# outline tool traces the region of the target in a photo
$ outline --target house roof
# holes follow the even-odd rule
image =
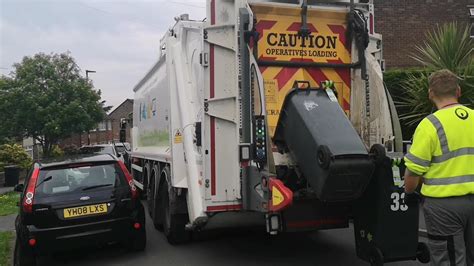
[[[107,115],[109,117],[116,111],[122,107],[125,103],[129,102],[133,104],[133,99],[127,99],[124,101],[112,111]]]

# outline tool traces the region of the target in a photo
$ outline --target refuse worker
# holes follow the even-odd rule
[[[428,234],[432,265],[473,265],[474,257],[474,111],[460,104],[457,99],[461,96],[461,90],[458,84],[458,77],[448,70],[440,70],[432,74],[429,78],[429,98],[436,106],[438,110],[422,120],[416,129],[411,147],[405,158],[405,162],[407,170],[404,176],[406,199],[413,198],[416,188],[422,182],[421,193],[423,197],[423,208]]]

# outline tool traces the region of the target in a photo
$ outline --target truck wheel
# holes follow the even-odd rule
[[[322,145],[318,147],[317,154],[317,159],[320,166],[324,169],[328,169],[330,165],[331,159],[331,153],[329,148],[325,145]]]
[[[381,163],[386,156],[386,151],[384,146],[380,144],[375,144],[371,147],[370,151],[370,155],[371,153],[376,163]]]
[[[185,227],[188,222],[188,214],[173,214],[171,211],[171,207],[167,181],[165,180],[160,189],[162,200],[163,207],[164,217],[163,221],[164,233],[167,238],[168,242],[173,245],[185,243],[190,240],[190,232],[186,231]],[[163,172],[169,172],[166,167]]]
[[[148,212],[150,216],[151,219],[153,219],[154,213],[154,193],[154,179],[151,179],[147,187],[147,194],[146,192],[147,200]]]
[[[148,189],[146,189],[150,186],[146,183],[149,183],[150,177],[151,168],[150,170],[150,164],[147,162],[144,167],[143,170],[144,170],[142,173],[142,183],[144,187],[143,188],[140,194],[140,198],[143,200],[148,200]]]
[[[16,240],[14,252],[14,266],[32,266],[36,265],[36,259],[34,253],[30,250],[26,248],[20,243],[20,240],[17,236]]]
[[[430,251],[426,243],[420,242],[419,241],[417,248],[417,260],[424,264],[430,262]]]
[[[150,181],[149,185],[147,189],[148,193],[147,194],[147,201],[149,209],[150,216],[154,225],[155,229],[159,231],[163,231],[163,224],[162,211],[159,199],[158,190],[159,170],[157,166],[155,165],[152,172],[152,176],[150,176]]]

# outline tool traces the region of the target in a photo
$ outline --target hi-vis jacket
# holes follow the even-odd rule
[[[428,116],[420,122],[415,132],[412,145],[408,153],[405,157],[405,163],[407,168],[413,173],[424,177],[423,179],[422,194],[429,197],[445,197],[460,196],[470,194],[474,194],[474,111],[462,105],[455,105],[448,108],[442,109]]]

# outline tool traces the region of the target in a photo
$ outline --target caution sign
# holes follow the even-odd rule
[[[182,141],[182,135],[179,129],[178,129],[175,134],[174,137],[174,142],[175,144],[179,144],[182,143],[183,139]]]
[[[264,3],[250,5],[257,20],[256,29],[259,34],[257,44],[253,49],[257,49],[258,60],[269,62],[276,61],[307,62],[338,64],[348,64],[352,62],[351,51],[351,43],[346,39],[347,20],[346,22],[347,12],[309,9],[307,16],[307,25],[311,33],[304,37],[297,33],[301,28],[301,8],[269,5]],[[293,67],[269,66],[259,66],[264,80],[267,113],[270,136],[273,136],[279,118],[281,107],[288,93],[296,80],[310,82],[311,87],[321,87],[323,81],[331,81],[334,88],[337,92],[337,100],[348,116],[350,115],[351,84],[351,70],[347,68]]]

